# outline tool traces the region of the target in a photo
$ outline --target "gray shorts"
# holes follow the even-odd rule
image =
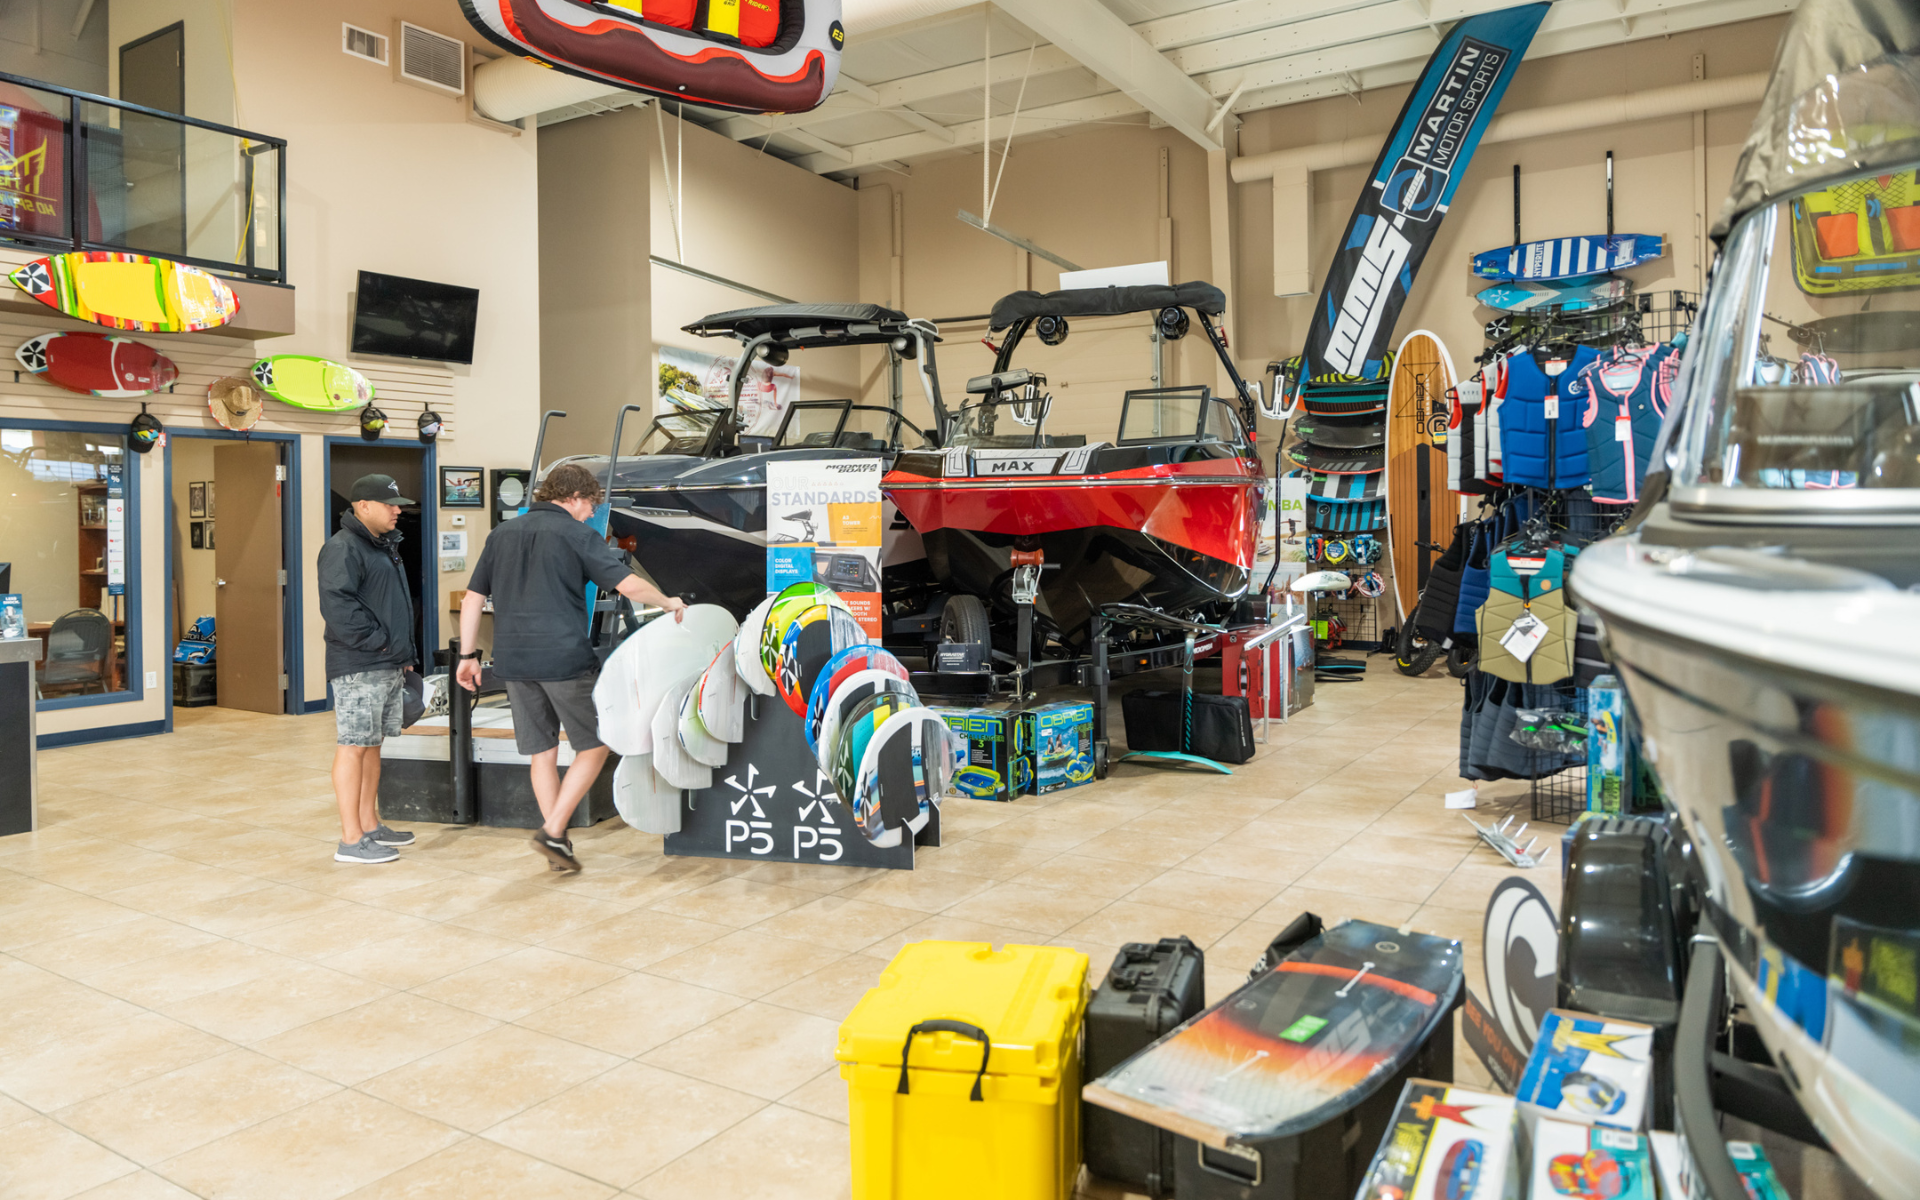
[[[329,681],[334,693],[338,744],[343,746],[379,747],[385,737],[399,736],[402,731],[404,686],[402,668],[391,667],[339,676]]]
[[[597,712],[592,693],[599,673],[595,671],[568,680],[546,681],[505,681],[512,709],[517,751],[524,755],[536,755],[557,748],[563,724],[571,748],[577,754],[603,746],[597,735]]]

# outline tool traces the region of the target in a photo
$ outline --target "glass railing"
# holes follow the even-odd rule
[[[0,73],[0,240],[48,250],[105,250],[138,252],[256,279],[285,282],[285,140]]]

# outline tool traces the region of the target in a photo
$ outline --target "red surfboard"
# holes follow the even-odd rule
[[[179,375],[174,363],[151,347],[128,338],[94,332],[62,332],[39,335],[20,346],[15,356],[25,370],[69,391],[109,398],[135,398],[163,390],[174,383]]]

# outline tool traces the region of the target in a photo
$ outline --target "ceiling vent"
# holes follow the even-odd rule
[[[402,21],[400,25],[399,40],[398,75],[402,80],[453,95],[464,95],[466,48],[465,42]]]
[[[384,65],[388,64],[388,37],[343,22],[343,50],[346,54]]]

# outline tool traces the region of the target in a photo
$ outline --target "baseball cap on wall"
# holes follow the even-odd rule
[[[359,478],[352,486],[349,499],[353,501],[375,501],[387,504],[405,506],[418,503],[413,499],[402,496],[397,482],[392,477],[382,474],[371,474]]]

